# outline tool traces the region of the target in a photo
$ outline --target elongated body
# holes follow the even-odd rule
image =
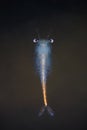
[[[36,70],[37,68],[40,79],[42,87],[43,94],[44,106],[44,108],[43,106],[39,114],[40,117],[44,112],[46,109],[50,115],[53,116],[54,114],[52,110],[48,105],[47,99],[46,88],[46,82],[48,74],[51,68],[51,43],[53,43],[53,42],[52,38],[51,40],[46,39],[48,40],[43,39],[39,39],[39,40],[34,39],[33,42],[36,43],[35,51],[35,55],[36,61],[35,60],[36,66]]]

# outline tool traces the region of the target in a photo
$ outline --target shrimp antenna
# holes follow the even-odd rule
[[[39,30],[37,27],[36,31],[38,39],[40,39],[40,35]]]
[[[50,29],[48,35],[47,34],[47,38],[48,40],[53,31],[53,29]]]

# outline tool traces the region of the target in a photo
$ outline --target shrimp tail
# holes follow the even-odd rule
[[[54,111],[50,108],[52,107],[47,106],[43,106],[40,111],[38,115],[40,117],[46,112],[51,116],[53,117],[54,115]]]

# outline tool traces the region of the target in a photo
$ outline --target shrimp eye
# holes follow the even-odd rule
[[[33,42],[36,43],[39,41],[37,39],[33,39]]]
[[[53,43],[55,41],[52,39],[50,39],[50,42]]]

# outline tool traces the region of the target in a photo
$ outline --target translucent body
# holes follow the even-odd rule
[[[40,78],[41,82],[43,82],[43,79],[45,83],[48,75],[49,70],[50,72],[51,64],[51,46],[49,42],[50,41],[44,40],[39,40],[36,46],[36,50],[35,48],[36,54],[36,67],[38,71]]]

